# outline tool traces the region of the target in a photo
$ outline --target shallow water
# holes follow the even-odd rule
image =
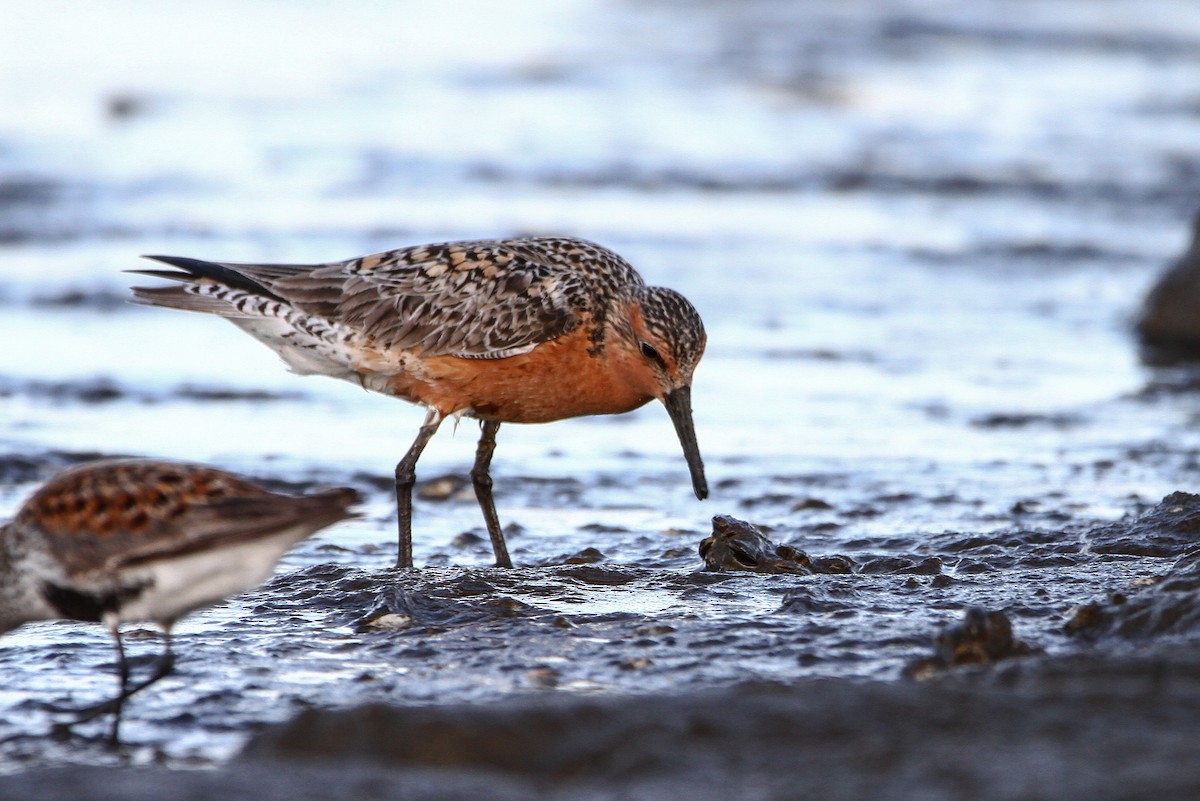
[[[53,719],[38,702],[87,704],[111,691],[111,643],[97,628],[60,622],[27,627],[1,640],[0,768],[81,761],[210,764],[232,755],[252,731],[304,707],[382,700],[427,704],[491,700],[517,693],[657,693],[767,677],[894,676],[970,604],[1009,611],[1020,638],[1052,652],[1081,647],[1060,632],[1075,607],[1167,569],[1163,557],[1091,553],[1088,533],[1194,485],[1200,408],[1187,371],[1141,367],[1127,327],[1147,284],[1182,245],[1200,190],[1200,16],[1170,2],[805,3],[526,3],[520,13],[462,2],[452,22],[423,7],[296,5],[284,19],[270,3],[163,12],[132,0],[106,5],[104,21],[30,2],[0,34],[0,235],[0,514],[6,514],[54,470],[89,454],[140,454],[201,460],[293,487],[349,483],[367,493],[366,517],[329,530],[288,556],[270,585],[180,624],[178,674],[129,706],[123,753],[43,737]],[[477,508],[469,494],[417,502],[414,573],[396,574],[390,473],[420,424],[421,410],[335,382],[288,375],[266,349],[222,322],[123,303],[140,252],[245,260],[329,260],[421,241],[537,232],[588,236],[625,254],[650,281],[678,288],[698,306],[710,339],[694,388],[697,429],[714,494],[696,502],[666,414],[655,405],[626,416],[502,428],[492,472],[517,571],[491,569]],[[814,555],[845,554],[865,566],[860,575],[775,576],[702,574],[695,548],[716,513],[735,515]],[[476,426],[442,431],[420,461],[422,480],[468,470]],[[75,44],[70,59],[46,58],[45,41]],[[563,564],[590,546],[604,555],[598,564]],[[158,642],[134,636],[132,649],[152,654]],[[101,45],[85,34],[100,25],[114,34]],[[221,20],[237,10],[237,35]]]

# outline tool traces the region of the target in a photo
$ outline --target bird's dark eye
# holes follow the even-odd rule
[[[647,342],[642,342],[640,346],[642,354],[648,359],[660,362],[662,361],[660,354],[652,345]]]

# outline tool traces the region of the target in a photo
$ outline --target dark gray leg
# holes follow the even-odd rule
[[[484,518],[495,555],[496,566],[511,568],[512,563],[508,553],[493,500],[493,484],[489,471],[490,464],[495,447],[495,436],[500,426],[498,422],[483,421],[482,426],[482,433],[478,444],[476,458],[471,474],[474,487]]]
[[[416,477],[415,466],[422,452],[440,425],[442,418],[441,414],[430,408],[415,441],[395,469],[395,482],[398,516],[399,549],[397,563],[397,568],[408,568],[413,566],[412,547],[412,492]]]
[[[146,679],[132,687],[129,686],[130,673],[119,632],[115,634],[119,659],[120,693],[112,702],[115,708],[112,726],[110,732],[110,741],[114,743],[118,742],[120,724],[124,702],[133,695],[156,683],[170,674],[174,669],[175,658],[172,648],[172,637],[169,627],[163,631],[164,649],[162,654],[155,664],[152,674]]]
[[[175,656],[173,650],[173,640],[170,628],[166,628],[163,633],[164,645],[164,651],[156,663],[154,671],[150,677],[140,684],[128,691],[127,696],[140,691],[171,674],[175,664]]]
[[[117,743],[119,738],[119,727],[125,699],[129,697],[129,683],[130,671],[119,628],[115,626],[112,629],[118,660],[118,668],[119,688],[118,695],[111,701],[113,716],[109,737],[111,743]],[[96,715],[102,714],[106,707],[105,703],[96,708]],[[79,722],[89,719],[90,715],[86,717],[81,716]]]
[[[132,696],[162,679],[172,672],[175,659],[172,649],[172,640],[169,628],[164,630],[164,650],[162,656],[157,660],[152,673],[147,679],[131,687],[130,682],[130,670],[119,629],[116,625],[109,627],[113,637],[117,656],[119,691],[115,697],[103,702],[80,709],[55,709],[56,712],[69,713],[73,715],[73,720],[66,724],[58,724],[68,731],[70,726],[89,721],[104,714],[113,713],[113,720],[109,736],[110,743],[118,743],[119,727],[125,701]]]

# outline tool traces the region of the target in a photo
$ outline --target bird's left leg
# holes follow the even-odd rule
[[[478,444],[475,463],[471,471],[471,476],[477,498],[481,508],[495,555],[496,566],[511,568],[512,564],[503,535],[494,503],[492,490],[493,484],[489,470],[492,457],[496,444],[495,437],[500,425],[498,422],[484,421],[482,425],[482,433]]]

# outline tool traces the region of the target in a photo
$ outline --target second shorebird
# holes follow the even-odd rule
[[[298,498],[271,492],[239,476],[202,465],[142,459],[91,462],[60,473],[32,495],[10,522],[0,526],[0,634],[29,622],[59,618],[103,622],[113,636],[117,652],[120,692],[114,699],[79,712],[79,722],[114,711],[111,739],[116,740],[123,704],[129,697],[170,674],[174,664],[170,634],[174,622],[194,610],[214,604],[265,581],[287,549],[326,526],[356,516],[349,508],[360,500],[354,489],[338,489]],[[164,650],[151,677],[132,687],[119,626],[126,621],[156,621],[164,632]]]
[[[538,423],[585,415],[624,413],[657,398],[666,406],[683,448],[697,498],[709,494],[693,425],[690,392],[693,375],[707,339],[698,312],[683,296],[671,289],[647,286],[631,265],[612,251],[581,239],[541,237],[414,246],[335,263],[312,265],[271,265],[216,263],[174,256],[150,256],[179,269],[134,271],[181,282],[175,286],[133,288],[136,302],[223,316],[276,351],[295,374],[326,374],[426,406],[427,415],[416,439],[395,470],[399,536],[398,567],[412,566],[411,523],[416,461],[445,417],[466,414],[483,422],[472,475],[498,566],[512,566],[494,506],[489,468],[500,423]]]

